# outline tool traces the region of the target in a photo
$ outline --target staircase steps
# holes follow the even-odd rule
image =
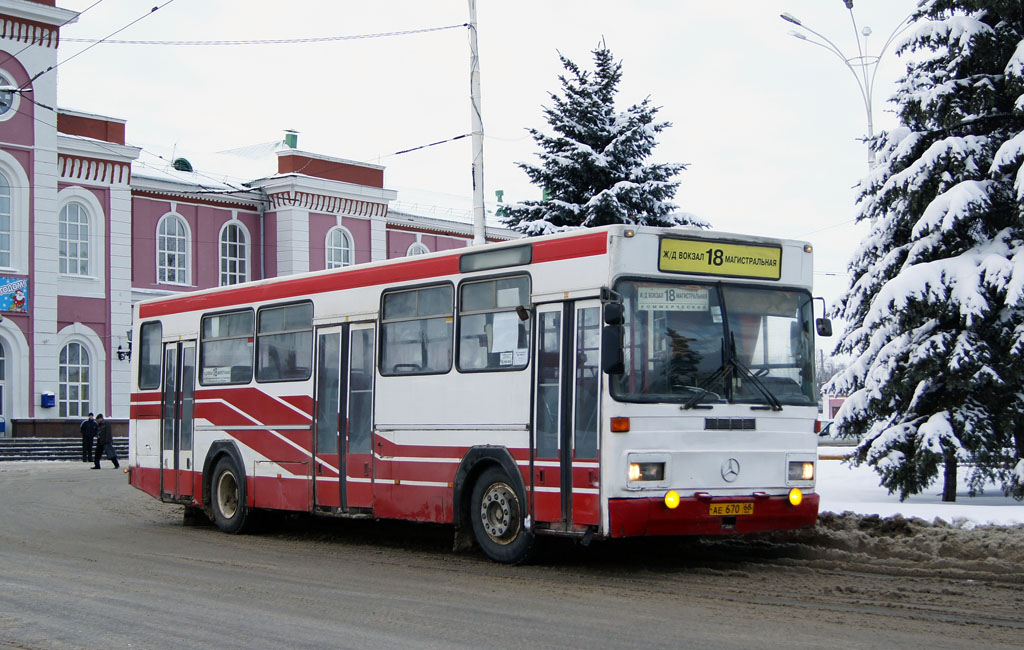
[[[81,462],[81,438],[0,438],[0,462],[9,461],[70,461]],[[128,455],[128,437],[116,437],[112,440],[120,462],[125,462]],[[103,463],[110,462],[104,457]]]

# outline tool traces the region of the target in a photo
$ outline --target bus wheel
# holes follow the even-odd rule
[[[245,504],[244,477],[238,469],[231,458],[225,456],[218,461],[213,472],[211,483],[211,508],[216,525],[224,532],[233,534],[243,532],[249,513]]]
[[[486,555],[494,561],[513,564],[521,563],[528,558],[534,544],[534,535],[526,529],[523,506],[513,484],[504,471],[495,466],[484,471],[475,483],[472,491],[470,517],[475,538]]]

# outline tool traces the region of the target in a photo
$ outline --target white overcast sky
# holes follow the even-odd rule
[[[866,113],[854,78],[835,55],[787,35],[793,26],[778,17],[787,11],[837,43],[850,56],[858,50],[850,18],[842,0],[478,0],[486,197],[503,188],[507,201],[540,197],[514,163],[532,160],[536,148],[525,127],[546,127],[540,108],[560,86],[558,52],[589,68],[592,50],[602,39],[624,65],[619,97],[621,109],[649,95],[673,127],[662,133],[653,161],[688,163],[676,201],[681,209],[708,219],[715,229],[810,240],[816,247],[816,293],[833,302],[844,286],[846,261],[865,230],[852,224],[856,212],[854,186],[866,169]],[[284,128],[298,129],[300,150],[385,165],[387,187],[433,191],[468,198],[471,194],[470,138],[402,155],[392,153],[470,132],[468,33],[464,28],[404,36],[323,43],[246,46],[160,46],[100,44],[58,68],[60,106],[125,119],[129,144],[144,147],[213,152],[281,139]],[[117,35],[115,39],[194,40],[283,39],[381,33],[461,24],[468,20],[467,0],[292,0],[176,0]],[[104,0],[62,31],[63,38],[103,38],[166,0]],[[916,0],[855,0],[857,24],[873,28],[866,50],[873,54],[916,5]],[[875,89],[875,131],[897,124],[888,99],[905,67],[891,47],[881,62]],[[58,6],[82,11],[96,0],[58,0]],[[83,43],[63,41],[60,61],[87,46]]]

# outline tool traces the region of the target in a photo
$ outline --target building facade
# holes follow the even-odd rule
[[[390,209],[398,194],[385,187],[383,167],[298,150],[295,136],[263,146],[264,169],[243,185],[212,181],[183,157],[158,165],[139,161],[143,150],[125,143],[126,121],[58,107],[57,75],[45,71],[56,65],[60,26],[76,21],[77,13],[56,7],[55,0],[0,0],[0,410],[3,426],[0,436],[72,435],[90,410],[120,420],[128,417],[131,303],[149,297],[461,247],[472,242],[472,224]],[[509,230],[488,229],[488,240],[515,238]]]

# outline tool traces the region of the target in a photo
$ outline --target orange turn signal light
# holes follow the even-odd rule
[[[627,417],[614,417],[610,419],[610,425],[611,431],[621,433],[630,431],[630,419]]]

